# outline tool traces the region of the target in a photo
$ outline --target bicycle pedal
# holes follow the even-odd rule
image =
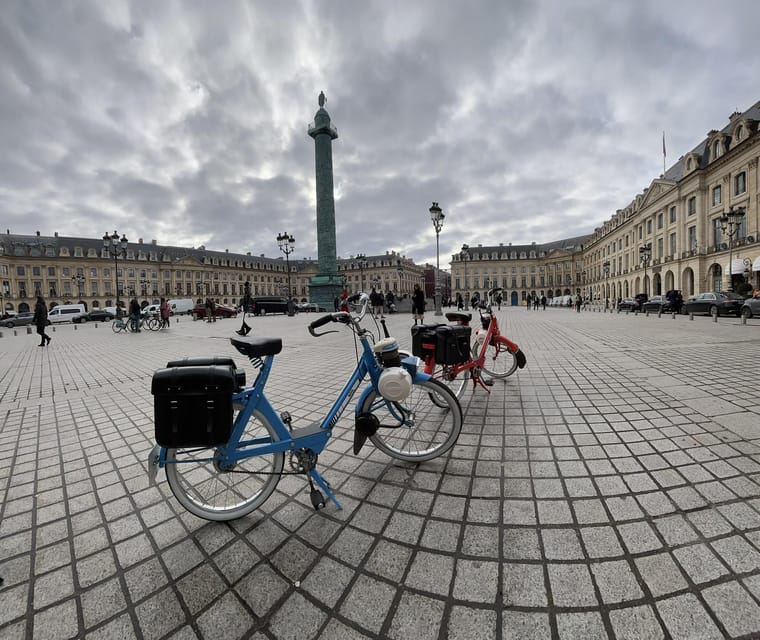
[[[280,414],[280,417],[284,424],[285,424],[290,428],[292,422],[292,418],[289,412],[285,411]]]
[[[493,386],[494,382],[493,378],[489,379],[482,378],[482,383],[487,386]]]
[[[310,492],[310,496],[311,502],[315,510],[319,510],[325,508],[325,501],[323,496],[321,492],[317,489],[312,489]]]

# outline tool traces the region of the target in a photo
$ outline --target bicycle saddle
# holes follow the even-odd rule
[[[469,322],[472,318],[472,313],[456,312],[448,312],[445,314],[446,318],[450,321],[462,321]]]
[[[256,337],[235,337],[230,339],[231,344],[241,353],[251,358],[256,357],[270,356],[280,353],[282,348],[282,342],[281,338]]]

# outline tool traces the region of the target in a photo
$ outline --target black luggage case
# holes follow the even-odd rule
[[[469,326],[457,325],[443,325],[436,328],[436,363],[441,364],[452,365],[466,362],[470,357],[470,349],[471,329]]]
[[[193,447],[210,447],[225,443],[229,440],[233,421],[232,395],[236,386],[235,368],[223,365],[190,365],[157,370],[153,375],[151,391],[154,396],[155,439],[158,444],[170,448]]]

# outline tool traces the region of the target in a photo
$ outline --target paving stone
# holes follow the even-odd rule
[[[494,562],[461,559],[457,561],[454,580],[453,597],[460,600],[483,603],[492,603],[496,601],[496,597],[499,590],[499,564]]]
[[[697,544],[675,549],[673,555],[692,581],[698,584],[711,581],[729,573],[729,571],[705,544]]]
[[[605,526],[603,527],[586,527],[581,529],[581,534],[586,550],[587,555],[591,558],[618,557],[623,555],[623,550],[612,527]]]
[[[227,593],[201,614],[197,620],[198,627],[204,637],[218,637],[220,628],[224,630],[225,639],[236,640],[244,636],[251,627],[254,621],[236,597],[231,593]],[[309,633],[315,624],[320,623],[325,616],[317,609],[305,607],[301,609],[291,604],[290,608],[286,611],[280,610],[270,622],[273,629],[287,628],[293,619],[298,620],[301,625],[303,638],[314,638]],[[303,600],[302,596],[294,595]],[[287,616],[293,616],[290,620]],[[283,625],[283,616],[285,620]]]
[[[388,634],[388,638],[395,640],[417,639],[422,640],[435,640],[438,636],[444,613],[444,605],[441,601],[418,594],[404,592],[393,616]]]
[[[685,594],[656,602],[656,607],[660,614],[668,631],[674,640],[721,640],[724,636],[715,625],[702,605],[693,594]]]
[[[624,542],[630,553],[637,554],[659,549],[662,545],[651,525],[644,521],[639,522],[625,523],[618,526],[618,530]]]
[[[379,633],[385,619],[388,614],[396,593],[396,589],[388,583],[366,576],[360,575],[349,591],[340,608],[340,613],[375,634]]]
[[[592,563],[591,570],[604,603],[610,604],[642,598],[644,594],[639,587],[635,575],[626,560]]]
[[[545,607],[547,603],[547,594],[544,582],[544,571],[542,565],[534,564],[505,563],[503,569],[503,597],[505,606],[536,607]]]
[[[412,561],[412,565],[404,583],[412,588],[442,596],[448,596],[450,585],[453,577],[454,565],[454,559],[448,556],[420,551]]]
[[[185,614],[176,596],[170,588],[166,588],[143,602],[136,607],[135,612],[138,619],[142,635],[147,640],[154,640],[163,636],[176,628],[185,621]],[[216,593],[212,593],[211,597],[206,598],[207,603],[213,600]]]
[[[634,561],[637,568],[651,593],[656,597],[678,591],[687,587],[687,584],[676,564],[667,552],[638,558]]]
[[[611,610],[609,615],[617,640],[660,640],[665,637],[661,626],[651,606],[647,605]]]
[[[60,639],[81,637],[78,625],[76,600],[72,598],[42,611],[35,613],[34,618],[34,638]],[[6,630],[0,630],[0,636],[4,637]]]
[[[561,613],[557,614],[557,625],[559,636],[562,640],[573,640],[579,638],[583,638],[589,640],[606,640],[608,637],[601,615],[596,612],[579,612],[575,613]]]
[[[548,614],[539,612],[527,612],[504,610],[502,618],[502,637],[506,640],[542,640],[551,637],[551,632]]]
[[[585,607],[598,605],[588,566],[584,564],[563,564],[549,563],[548,572],[553,602],[557,607]]]
[[[755,549],[743,538],[739,536],[733,536],[713,541],[711,545],[721,558],[735,573],[743,573],[760,569],[760,553]]]
[[[760,634],[760,608],[745,589],[737,582],[729,582],[710,587],[702,591],[703,597],[732,637],[750,634]]]
[[[366,565],[366,569],[390,580],[394,582],[400,582],[408,567],[412,552],[409,548],[389,541],[381,540],[374,549],[367,561]]]

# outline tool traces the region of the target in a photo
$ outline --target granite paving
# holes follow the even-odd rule
[[[161,472],[157,484],[148,482],[146,460],[153,443],[152,373],[173,358],[209,355],[231,356],[253,377],[249,364],[228,344],[240,318],[208,323],[179,317],[166,331],[114,335],[108,323],[55,326],[49,347],[37,347],[36,336],[23,329],[1,330],[0,357],[0,639],[42,638],[409,639],[630,639],[760,638],[760,320],[548,309],[503,308],[496,313],[502,328],[527,354],[528,367],[489,389],[467,389],[463,398],[464,426],[456,446],[442,457],[420,464],[397,462],[368,444],[357,456],[352,453],[353,420],[350,410],[338,423],[318,465],[344,507],[313,511],[303,476],[284,476],[270,499],[258,511],[231,523],[206,522],[182,510]],[[281,336],[284,344],[266,391],[275,408],[291,412],[294,427],[307,425],[324,414],[356,362],[355,342],[346,329],[315,340],[305,328],[317,315],[248,317],[256,335]],[[393,314],[386,321],[403,348],[411,349],[411,315]]]

